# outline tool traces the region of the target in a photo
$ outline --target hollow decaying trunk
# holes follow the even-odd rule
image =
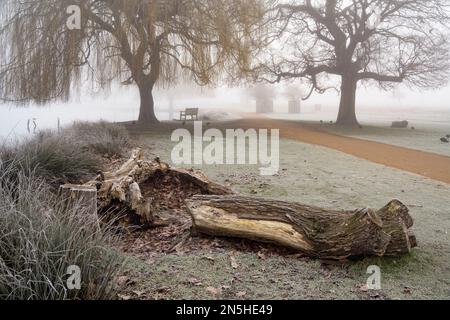
[[[193,221],[193,232],[217,236],[235,237],[274,243],[297,250],[308,256],[323,259],[343,259],[353,256],[373,256],[398,255],[409,253],[413,247],[417,246],[416,240],[410,229],[413,225],[413,221],[406,207],[395,199],[383,208],[377,211],[367,209],[352,211],[333,211],[292,203],[259,199],[232,195],[228,196],[196,196],[187,201],[187,207]]]
[[[116,219],[121,216],[121,221],[125,224],[134,224],[142,226],[148,225],[152,225],[154,221],[155,210],[154,201],[155,195],[146,191],[145,188],[148,183],[160,178],[169,176],[176,180],[194,185],[199,194],[215,194],[219,195],[232,194],[231,190],[210,181],[202,173],[172,168],[157,159],[153,161],[144,160],[142,149],[134,149],[130,159],[116,171],[112,172],[107,172],[99,174],[97,178],[85,184],[83,188],[93,188],[97,190],[97,197],[98,213],[101,215],[112,215],[111,219]]]

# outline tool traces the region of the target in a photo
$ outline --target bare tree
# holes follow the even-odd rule
[[[2,58],[0,65],[0,98],[7,101],[45,103],[53,99],[67,100],[76,88],[88,81],[95,87],[103,89],[115,81],[137,84],[140,94],[140,109],[139,122],[148,124],[156,121],[152,89],[159,84],[174,84],[181,72],[203,86],[218,79],[220,71],[239,65],[248,60],[249,50],[243,44],[253,25],[262,16],[258,0],[44,0],[1,0],[0,5],[0,51]],[[79,8],[81,19],[81,28],[72,29],[67,27],[70,9]]]
[[[288,2],[274,0],[267,15],[270,32],[266,34],[266,41],[271,43],[271,49],[264,52],[251,68],[260,78],[273,83],[288,79],[298,78],[308,82],[312,86],[308,98],[314,91],[322,93],[331,88],[337,88],[332,85],[335,77],[341,78],[340,90],[341,94],[339,113],[337,123],[343,125],[358,125],[355,109],[357,87],[359,83],[367,84],[376,83],[383,89],[388,89],[399,83],[422,88],[435,88],[443,86],[448,82],[449,61],[448,32],[450,3],[446,0],[318,0],[292,1]]]

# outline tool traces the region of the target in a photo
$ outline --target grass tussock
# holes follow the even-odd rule
[[[93,123],[85,123],[79,122],[59,133],[50,131],[42,132],[32,138],[16,144],[0,147],[0,163],[3,163],[0,174],[12,177],[17,177],[19,173],[26,174],[32,172],[37,176],[42,178],[47,182],[55,186],[65,183],[77,183],[96,174],[101,168],[102,164],[100,157],[110,156],[119,157],[123,156],[130,144],[128,133],[123,127],[105,122]],[[5,173],[7,167],[9,171]]]
[[[112,232],[107,228],[100,231],[97,219],[87,219],[88,212],[79,203],[70,208],[65,207],[51,191],[48,185],[40,179],[28,174],[19,173],[13,182],[8,176],[0,176],[0,299],[23,300],[108,299],[113,297],[113,280],[122,265],[122,258],[112,249],[115,239]],[[81,271],[81,290],[69,290],[67,283],[68,277],[68,266],[77,265]],[[2,168],[1,172],[8,172],[12,168]]]
[[[113,280],[123,262],[121,256],[112,249],[116,240],[112,228],[104,227],[100,230],[98,220],[79,203],[67,208],[54,192],[62,183],[79,183],[94,176],[101,168],[105,156],[121,157],[129,144],[128,134],[122,127],[102,122],[93,124],[78,123],[57,133],[49,131],[43,132],[31,138],[16,144],[0,145],[0,299],[25,299],[48,300],[71,299],[109,299],[113,297]],[[81,290],[69,290],[67,283],[69,279],[68,271],[69,266],[78,266],[81,272]]]

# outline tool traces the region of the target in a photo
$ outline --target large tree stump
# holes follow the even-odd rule
[[[230,196],[196,196],[186,202],[188,210],[192,218],[194,232],[215,236],[236,237],[266,242],[270,242],[291,248],[311,257],[325,259],[343,259],[353,256],[373,256],[396,255],[409,253],[413,247],[418,246],[416,240],[410,229],[413,225],[413,221],[406,207],[398,201],[394,200],[378,211],[367,209],[351,211],[341,211],[327,210],[295,203],[266,200],[232,195]]]
[[[233,193],[230,189],[210,181],[202,173],[191,171],[171,168],[168,164],[162,162],[158,159],[151,161],[144,159],[143,149],[138,149],[133,150],[130,159],[117,170],[112,172],[105,172],[101,173],[93,180],[81,186],[85,188],[95,188],[97,191],[97,202],[99,214],[111,216],[111,219],[117,219],[127,225],[131,224],[140,226],[153,225],[155,218],[155,209],[153,204],[154,196],[151,191],[147,190],[147,185],[155,181],[161,180],[161,177],[169,177],[181,184],[188,184],[193,186],[198,194],[212,194],[223,195]]]

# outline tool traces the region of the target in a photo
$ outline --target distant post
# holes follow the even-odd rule
[[[289,114],[300,114],[301,112],[301,104],[300,100],[290,100],[289,103]]]
[[[259,113],[273,113],[274,111],[274,103],[273,99],[268,99],[260,99],[256,100],[256,112]]]

